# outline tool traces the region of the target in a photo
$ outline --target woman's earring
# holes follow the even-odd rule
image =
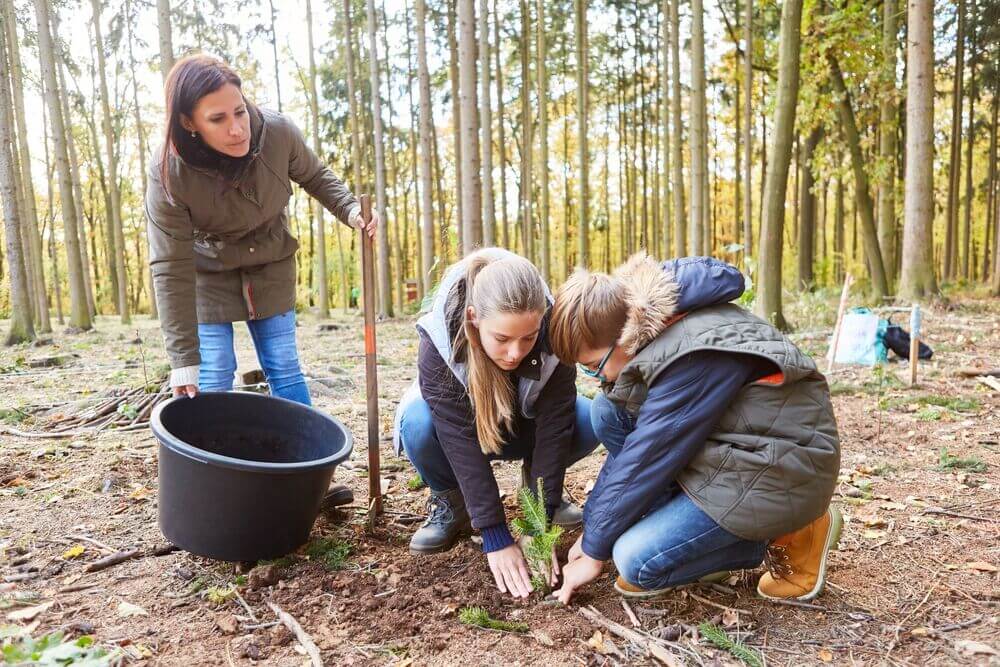
[[[191,136],[192,138],[196,138],[197,136],[197,132],[195,131],[191,131]]]

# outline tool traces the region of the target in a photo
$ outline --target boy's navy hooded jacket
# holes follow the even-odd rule
[[[699,507],[727,530],[747,539],[760,540],[776,537],[815,518],[813,505],[826,507],[839,466],[839,447],[825,383],[810,361],[777,331],[740,308],[727,303],[743,294],[744,278],[736,268],[710,258],[683,258],[658,264],[640,254],[619,271],[629,293],[629,317],[619,343],[632,358],[615,382],[603,388],[608,398],[636,423],[618,455],[608,457],[585,507],[582,551],[594,559],[607,560],[617,539],[678,483]],[[818,460],[815,480],[801,482],[817,500],[806,507],[779,484],[765,491],[759,487],[785,475],[791,484],[799,483],[802,456]],[[798,386],[817,410],[801,409],[794,416],[783,412],[772,433],[754,419],[770,417],[770,406],[783,404],[792,384]],[[780,450],[779,459],[791,449],[791,475],[773,455]],[[788,418],[802,417],[805,429],[785,429]],[[748,403],[766,406],[750,409],[750,419],[737,410]],[[744,517],[760,512],[760,527]]]

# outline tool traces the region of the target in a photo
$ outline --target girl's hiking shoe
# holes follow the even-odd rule
[[[347,486],[340,484],[332,484],[325,494],[322,504],[324,508],[332,508],[350,504],[354,502],[354,496],[352,491]]]
[[[800,530],[778,538],[768,546],[766,556],[767,571],[762,575],[758,583],[757,589],[759,596],[770,599],[791,599],[803,601],[813,600],[825,587],[828,552],[836,545],[840,538],[843,520],[840,511],[831,505],[825,514]]]
[[[618,576],[614,585],[615,590],[624,597],[634,599],[648,599],[657,597],[677,588],[679,586],[673,586],[656,589],[647,590],[632,584],[627,581],[622,577]],[[716,583],[724,581],[730,577],[732,572],[728,570],[723,570],[715,573],[711,573],[700,578],[698,583]]]
[[[409,546],[410,553],[415,555],[439,553],[450,549],[461,536],[472,532],[471,521],[466,509],[464,499],[459,489],[436,493],[432,490],[427,502],[427,519],[411,538]]]

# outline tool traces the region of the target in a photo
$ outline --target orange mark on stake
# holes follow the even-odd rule
[[[365,324],[364,328],[365,354],[375,354],[376,350],[375,340],[375,331],[373,326]]]

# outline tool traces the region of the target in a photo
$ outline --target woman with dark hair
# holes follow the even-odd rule
[[[343,223],[361,229],[360,206],[348,188],[309,149],[300,130],[286,116],[255,106],[243,96],[240,77],[221,60],[202,54],[179,59],[166,80],[166,116],[164,142],[153,160],[146,197],[151,272],[171,369],[170,383],[175,395],[195,396],[199,390],[231,391],[236,368],[232,322],[245,320],[273,395],[310,405],[311,401],[299,363],[295,335],[295,255],[299,244],[289,231],[286,209],[294,180]],[[373,237],[378,220],[375,214],[365,231]]]

